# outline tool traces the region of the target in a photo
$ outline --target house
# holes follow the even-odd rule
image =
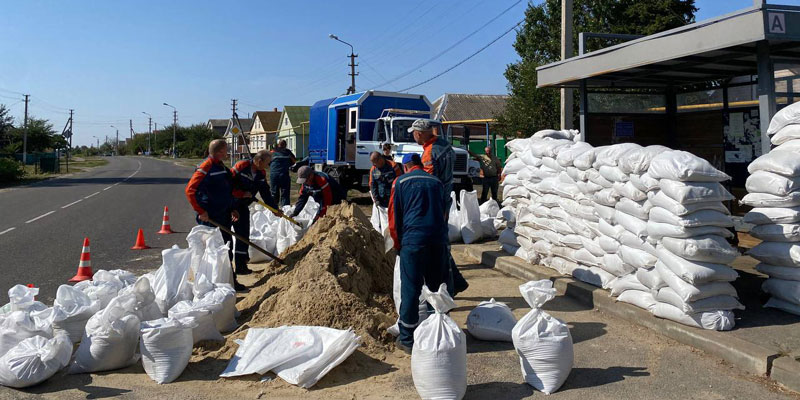
[[[508,95],[455,94],[446,93],[433,102],[433,117],[441,121],[454,145],[468,145],[468,150],[480,154],[484,152],[484,147],[488,144],[493,144],[497,156],[504,160],[506,156],[505,151],[505,138],[497,138],[497,133],[493,127],[496,123],[496,116],[502,113],[508,99]]]
[[[207,123],[207,128],[214,131],[217,136],[222,136],[226,133],[228,125],[229,119],[209,119]]]
[[[252,130],[250,132],[250,150],[254,153],[261,150],[269,149],[275,142],[275,137],[280,123],[282,112],[275,108],[271,111],[258,111],[254,113]]]
[[[288,149],[292,151],[299,160],[308,155],[309,123],[310,106],[284,106],[284,110],[281,117],[276,140],[286,140]]]
[[[245,145],[241,141],[241,135],[237,132],[233,132],[234,123],[233,119],[229,119],[226,126],[226,130],[223,137],[228,144],[229,152],[231,156],[231,160],[235,162],[243,158],[241,155],[246,152]],[[249,145],[249,142],[248,138],[253,125],[253,119],[249,118],[240,118],[239,121],[241,125],[240,127]],[[251,154],[253,151],[251,148]]]

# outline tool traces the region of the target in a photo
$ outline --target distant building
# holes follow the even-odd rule
[[[291,150],[299,160],[306,157],[308,153],[309,126],[308,126],[310,106],[284,106],[284,110],[281,117],[276,140],[287,140],[287,148]]]
[[[222,136],[226,133],[229,121],[229,119],[209,119],[207,123],[207,128],[214,131],[217,135]]]
[[[275,143],[275,137],[280,123],[282,112],[275,108],[271,111],[258,111],[254,113],[252,130],[250,132],[250,141],[251,151],[254,153],[261,150],[268,149]]]
[[[246,157],[242,155],[247,152],[245,146],[241,141],[241,135],[232,131],[234,124],[233,119],[229,119],[224,136],[223,136],[228,144],[229,152],[231,155],[231,161],[237,161]],[[245,139],[249,142],[248,138],[253,125],[253,119],[247,118],[240,118],[239,121],[241,125],[240,127],[244,134]]]
[[[497,156],[504,160],[507,155],[505,151],[505,138],[498,138],[494,126],[496,122],[496,116],[503,112],[508,99],[508,95],[455,94],[446,93],[433,102],[433,118],[440,120],[454,145],[465,147],[468,143],[468,150],[480,154],[484,152],[484,147],[488,144],[492,144]]]

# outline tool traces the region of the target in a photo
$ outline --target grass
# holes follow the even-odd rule
[[[33,165],[24,165],[24,177],[17,181],[4,183],[0,184],[0,188],[5,188],[25,185],[53,178],[66,174],[66,159],[61,159],[60,167],[62,172],[58,174],[46,173],[39,171],[37,166]],[[81,172],[91,168],[107,164],[109,161],[101,157],[80,157],[74,156],[70,159],[69,168],[69,173]]]

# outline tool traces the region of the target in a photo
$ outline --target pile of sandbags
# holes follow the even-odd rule
[[[658,316],[709,329],[730,329],[732,325],[732,309],[742,308],[730,283],[737,275],[728,265],[738,253],[726,242],[732,221],[723,203],[734,198],[718,183],[730,178],[702,159],[686,152],[673,151],[663,146],[641,146],[629,143],[595,147],[583,142],[576,142],[572,131],[540,131],[531,138],[513,140],[507,144],[512,153],[504,171],[503,191],[504,202],[497,219],[508,228],[501,234],[500,243],[506,251],[532,263],[536,262],[582,281],[611,290],[619,301],[630,303],[654,313]]]
[[[750,174],[746,182],[748,193],[741,202],[754,208],[744,216],[744,222],[756,225],[751,229],[750,234],[764,241],[747,253],[761,262],[755,268],[770,277],[762,284],[762,290],[772,295],[765,305],[798,315],[800,315],[800,104],[796,103],[784,108],[773,117],[767,132],[775,148],[753,161],[748,167]]]
[[[665,286],[658,289],[656,296],[657,303],[652,311],[656,316],[707,329],[727,330],[734,326],[732,309],[745,309],[737,300],[738,295],[731,283],[739,276],[729,265],[739,254],[726,241],[734,236],[729,228],[734,226],[724,202],[735,198],[719,183],[731,179],[728,175],[716,169],[705,160],[683,151],[673,151],[660,154],[651,161],[647,176],[658,181],[658,187],[649,193],[653,206],[647,228],[650,242],[656,243],[658,259],[655,269]]]
[[[497,228],[495,225],[495,218],[500,210],[499,206],[495,200],[491,199],[479,206],[477,191],[472,191],[468,192],[463,189],[458,195],[458,202],[454,191],[450,193],[451,199],[451,205],[448,211],[448,238],[451,243],[462,241],[466,244],[470,244],[485,239],[492,239],[497,237]]]
[[[309,199],[300,214],[293,219],[301,225],[299,226],[284,218],[276,216],[270,211],[259,204],[253,203],[250,207],[250,241],[273,254],[279,255],[290,246],[299,240],[311,224],[320,206],[313,198]],[[251,247],[249,251],[250,262],[261,262],[270,261],[269,257]],[[282,211],[288,215],[294,210],[292,206],[283,206]]]

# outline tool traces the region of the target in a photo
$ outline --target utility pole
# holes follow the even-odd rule
[[[347,89],[347,94],[352,94],[356,92],[355,77],[359,74],[355,72],[355,67],[359,65],[355,63],[355,59],[359,55],[354,54],[354,50],[353,46],[349,43],[342,40],[338,38],[338,36],[333,34],[329,34],[329,38],[338,41],[347,45],[351,47],[351,52],[349,56],[350,60],[350,65],[351,71],[349,75],[351,76],[351,86]]]
[[[562,0],[561,25],[561,59],[564,60],[573,57],[573,0]],[[560,102],[560,123],[561,129],[573,129],[573,93],[572,89],[562,88],[560,93],[561,97]]]
[[[66,172],[69,173],[69,161],[71,154],[72,143],[73,129],[73,114],[74,110],[70,108],[70,116],[68,121],[69,125],[68,129],[69,135],[69,146],[67,151],[66,160]]]
[[[25,108],[24,109],[24,120],[23,143],[23,165],[27,165],[27,145],[28,123],[28,111],[29,99],[30,95],[24,95]]]
[[[116,139],[114,148],[115,150],[115,156],[119,156],[118,146],[119,140],[119,132],[118,128],[113,125],[110,126],[116,129]]]
[[[238,135],[231,132],[232,147],[230,151],[231,155],[231,162],[233,165],[236,161],[236,153],[237,147]],[[237,103],[237,99],[232,99],[232,115],[231,122],[235,127],[236,121],[234,118],[237,114]]]
[[[153,140],[154,144],[153,149],[154,149],[154,151],[157,146],[157,134],[158,130],[157,125],[157,121],[155,124],[154,122],[153,136]]]
[[[173,108],[173,136],[172,155],[172,159],[177,158],[176,153],[176,139],[177,117],[177,109],[173,106],[165,102],[164,101],[163,105],[166,106]]]

